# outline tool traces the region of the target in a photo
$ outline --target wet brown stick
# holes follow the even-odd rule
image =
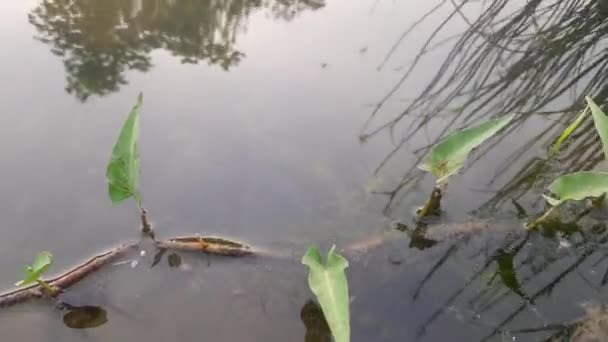
[[[260,250],[254,251],[251,247],[241,243],[215,237],[202,237],[197,236],[193,237],[180,237],[157,242],[157,247],[162,248],[185,251],[198,251],[209,254],[215,255],[237,257],[255,254],[267,254]]]
[[[273,254],[263,250],[255,250],[244,244],[220,238],[212,237],[180,237],[156,242],[156,247],[180,251],[196,251],[208,254],[237,257],[252,255],[260,255],[271,256]],[[118,258],[130,250],[138,247],[140,243],[134,242],[130,242],[114,248],[94,256],[86,261],[56,277],[44,281],[58,294],[59,294]],[[0,294],[0,307],[6,307],[21,303],[31,299],[47,297],[42,286],[36,284],[30,286],[14,290]]]
[[[242,243],[217,237],[186,236],[188,237],[178,237],[165,240],[154,240],[157,248],[177,251],[192,252],[199,252],[213,255],[233,257],[258,256],[275,257],[281,257],[280,253],[252,247]],[[53,290],[59,294],[122,256],[128,251],[139,247],[139,242],[130,242],[96,255],[79,265],[54,278],[45,280]],[[0,308],[15,305],[31,299],[46,297],[45,293],[40,285],[37,284],[0,294]],[[378,234],[346,246],[343,251],[349,253],[365,252],[386,243],[395,237],[390,234]],[[488,222],[471,223],[456,225],[450,229],[451,233],[457,234],[487,229]]]

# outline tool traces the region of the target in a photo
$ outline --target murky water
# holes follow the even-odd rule
[[[589,310],[585,303],[601,304],[606,296],[605,234],[598,221],[586,218],[580,223],[587,234],[524,234],[523,221],[543,211],[540,194],[555,173],[592,168],[602,155],[596,141],[585,133],[555,162],[545,162],[546,150],[570,116],[559,114],[558,108],[576,109],[576,96],[598,92],[602,84],[593,73],[585,74],[583,68],[564,70],[550,44],[517,46],[531,55],[518,63],[507,36],[470,42],[448,39],[458,32],[472,32],[467,22],[487,8],[486,2],[465,2],[460,13],[449,3],[430,14],[390,52],[405,31],[440,2],[365,0],[230,0],[84,0],[6,1],[0,7],[2,111],[0,118],[0,154],[2,158],[0,266],[0,288],[10,289],[25,265],[42,249],[54,253],[56,273],[117,243],[138,238],[138,214],[132,202],[112,208],[106,195],[105,167],[120,125],[139,92],[144,94],[140,141],[143,201],[160,237],[198,234],[230,237],[277,252],[281,258],[228,259],[183,253],[180,267],[171,267],[166,259],[150,268],[153,253],[129,255],[70,289],[65,298],[79,315],[69,314],[43,301],[20,305],[0,311],[0,331],[3,340],[40,341],[330,341],[329,332],[306,284],[306,270],[298,261],[309,244],[342,248],[387,232],[393,237],[370,250],[348,253],[353,341],[536,341],[564,331],[564,324],[580,318]],[[426,240],[412,235],[414,208],[425,201],[434,180],[413,170],[427,147],[448,129],[500,112],[557,112],[521,116],[506,134],[475,153],[465,172],[450,183],[441,218]],[[600,5],[572,18],[588,15],[589,32],[602,25]],[[438,73],[450,79],[445,88],[418,97]],[[527,2],[495,0],[492,8],[520,9]],[[566,83],[582,74],[577,94],[553,86]],[[407,73],[407,81],[372,115],[376,106]],[[431,44],[425,41],[444,20],[453,16]],[[485,46],[488,58],[477,64],[474,47]],[[583,47],[562,47],[561,54],[568,56]],[[409,227],[403,232],[393,229],[397,220]],[[486,72],[494,82],[483,89]],[[600,34],[590,45],[602,47]],[[521,40],[529,36],[512,28]],[[72,329],[81,323],[90,329]],[[585,42],[578,35],[570,41]]]

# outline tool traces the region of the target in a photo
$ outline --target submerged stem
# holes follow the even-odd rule
[[[46,282],[42,280],[38,279],[37,282],[43,289],[45,293],[51,297],[55,297],[58,294],[58,290],[52,287]]]

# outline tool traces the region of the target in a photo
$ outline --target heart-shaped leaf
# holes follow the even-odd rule
[[[139,155],[137,146],[137,142],[139,133],[139,113],[142,103],[142,94],[140,94],[135,105],[124,123],[119,136],[113,150],[112,156],[107,168],[106,176],[108,180],[109,188],[109,196],[113,204],[117,204],[132,196],[141,208],[141,201],[139,189],[139,177],[140,173],[139,162]]]
[[[480,145],[486,140],[494,135],[508,124],[513,119],[513,115],[506,115],[488,121],[475,127],[464,129],[451,134],[432,148],[426,159],[418,168],[430,172],[438,178],[437,183],[443,182],[450,176],[456,173],[463,165],[471,151]]]
[[[326,320],[328,324],[336,342],[350,342],[349,293],[345,270],[348,266],[348,261],[343,257],[335,252],[335,245],[328,253],[326,265],[324,264],[319,251],[316,247],[310,247],[305,255],[302,259],[302,263],[309,267],[309,275],[308,280],[309,286],[318,299]]]
[[[557,197],[542,195],[552,206],[557,206],[568,200],[582,200],[591,197],[598,197],[608,192],[608,172],[590,171],[582,171],[561,176],[551,183],[548,190]]]

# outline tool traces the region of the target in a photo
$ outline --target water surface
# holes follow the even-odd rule
[[[428,37],[454,9],[446,6],[433,13],[403,42],[385,64],[381,63],[403,32],[436,4],[423,1],[269,0],[83,1],[7,1],[0,16],[0,40],[4,47],[0,60],[3,111],[0,117],[0,147],[4,181],[0,183],[2,234],[0,241],[0,287],[9,289],[20,276],[20,268],[42,249],[53,252],[57,272],[122,241],[137,239],[138,215],[133,203],[112,207],[106,195],[105,168],[117,131],[139,92],[145,94],[140,141],[143,201],[160,237],[194,234],[225,236],[278,252],[282,258],[225,259],[184,253],[182,266],[172,269],[165,260],[151,269],[152,253],[131,255],[72,288],[66,296],[72,305],[102,307],[108,321],[99,327],[81,330],[64,325],[63,312],[45,302],[17,306],[0,312],[0,330],[6,339],[32,341],[103,341],[107,340],[186,341],[329,341],[328,331],[306,285],[306,270],[298,260],[309,244],[344,246],[389,231],[395,238],[370,252],[349,254],[353,341],[410,341],[537,340],[553,332],[517,333],[513,331],[571,321],[586,314],[582,302],[600,303],[604,297],[603,230],[587,236],[574,235],[568,248],[555,236],[526,235],[511,199],[515,198],[533,215],[542,212],[542,181],[569,167],[590,168],[597,152],[592,144],[575,153],[592,151],[582,160],[566,156],[561,164],[542,163],[544,179],[507,189],[534,160],[545,156],[546,148],[562,126],[555,116],[528,115],[506,134],[506,139],[478,151],[466,171],[450,184],[442,220],[445,230],[436,244],[421,244],[393,228],[397,220],[413,228],[412,213],[425,200],[434,180],[411,172],[423,154],[418,150],[467,120],[451,111],[462,99],[432,115],[422,107],[400,121],[392,133],[384,129],[362,141],[364,135],[402,111],[439,70],[454,45],[447,42],[417,61],[416,56]],[[414,61],[418,63],[404,85],[365,126],[376,105],[390,90]],[[470,222],[491,222],[475,234],[455,235],[448,232]],[[450,21],[440,39],[469,28],[465,21]],[[519,289],[504,282],[504,266],[514,263]],[[401,133],[414,123],[409,139],[400,145]],[[464,14],[478,13],[480,4],[470,4]],[[396,146],[401,146],[387,164],[382,161]],[[489,110],[472,119],[500,113]]]

